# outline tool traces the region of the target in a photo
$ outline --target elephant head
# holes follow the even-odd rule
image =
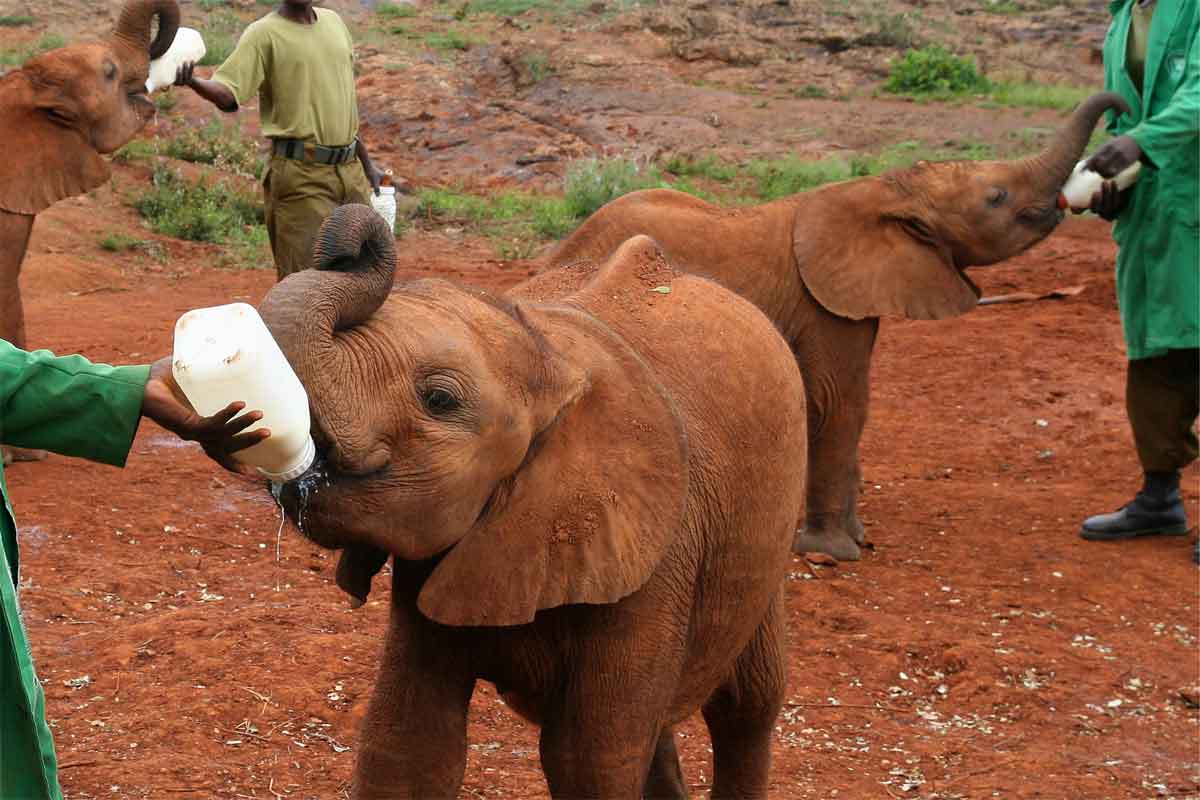
[[[153,117],[155,108],[145,92],[149,61],[162,55],[171,46],[181,17],[176,0],[128,0],[112,32],[105,37],[64,47],[33,57],[21,68],[0,79],[0,138],[11,155],[0,162],[0,210],[33,216],[59,200],[88,191],[108,181],[109,168],[99,154],[113,152],[129,140]],[[157,33],[151,38],[152,21],[158,20]]]
[[[1050,234],[1064,217],[1058,203],[1060,191],[1081,155],[1100,116],[1111,109],[1127,114],[1129,106],[1115,93],[1095,93],[1077,108],[1064,128],[1041,154],[1016,161],[918,163],[912,168],[831,186],[803,195],[803,208],[795,217],[793,249],[804,284],[824,308],[839,316],[855,319],[897,314],[915,319],[937,319],[957,316],[975,307],[980,292],[962,271],[966,267],[994,264],[1026,250]]]
[[[657,379],[636,353],[607,327],[575,305],[517,305],[442,281],[424,280],[393,289],[394,237],[382,219],[365,205],[336,208],[316,237],[313,269],[291,275],[272,288],[261,305],[261,314],[308,391],[319,458],[310,473],[280,488],[280,500],[302,533],[321,546],[344,549],[337,576],[339,585],[361,601],[388,554],[407,561],[436,561],[417,603],[425,616],[448,625],[505,625],[529,622],[538,610],[569,603],[612,603],[638,589],[649,577],[679,527],[687,484],[686,447],[678,415]]]

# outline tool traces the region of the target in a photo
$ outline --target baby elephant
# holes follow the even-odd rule
[[[766,797],[772,729],[785,692],[783,577],[789,564],[794,522],[803,510],[806,412],[796,359],[768,320],[755,306],[708,280],[673,271],[649,237],[631,238],[604,265],[545,273],[502,298],[430,279],[393,288],[394,240],[385,223],[366,206],[343,206],[327,219],[318,236],[313,269],[292,275],[270,290],[261,314],[309,391],[320,458],[310,473],[281,488],[282,503],[302,533],[321,546],[343,550],[337,582],[361,602],[386,557],[393,556],[392,603],[383,661],[362,734],[352,793],[353,798],[454,797],[464,776],[468,706],[476,680],[492,681],[518,711],[541,725],[540,756],[550,791],[556,798],[686,797],[671,727],[700,708],[712,737],[715,797]]]

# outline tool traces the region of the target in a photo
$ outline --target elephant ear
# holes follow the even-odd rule
[[[944,319],[960,315],[975,307],[981,292],[955,267],[949,249],[919,217],[901,212],[875,213],[845,206],[835,197],[832,202],[812,202],[797,210],[793,228],[793,251],[801,278],[816,300],[831,313],[845,318],[856,319],[893,315],[922,320]]]
[[[35,215],[58,201],[87,192],[107,182],[111,174],[108,164],[79,132],[53,120],[50,109],[41,108],[33,100],[33,90],[21,91],[14,81],[1,89],[5,107],[0,110],[0,139],[10,156],[0,160],[0,209],[14,214]]]
[[[518,473],[492,499],[476,526],[444,556],[424,585],[417,601],[422,614],[437,622],[455,626],[501,626],[530,623],[538,611],[574,603],[611,604],[643,587],[669,548],[681,526],[688,485],[688,452],[681,419],[662,385],[644,361],[612,331],[584,312],[568,307],[541,308],[536,315],[546,329],[544,384],[538,402],[548,401],[546,423],[535,438]]]

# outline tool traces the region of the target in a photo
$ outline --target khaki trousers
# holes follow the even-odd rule
[[[1200,412],[1200,349],[1170,350],[1164,356],[1128,361],[1126,404],[1140,460],[1145,471],[1168,472],[1179,470],[1196,460],[1200,451],[1194,425]]]
[[[323,221],[338,206],[350,203],[370,204],[371,188],[358,159],[339,165],[327,165],[289,159],[279,155],[273,155],[263,179],[266,224],[279,279],[312,266],[313,243]]]

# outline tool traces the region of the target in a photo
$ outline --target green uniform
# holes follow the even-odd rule
[[[334,11],[315,7],[316,23],[296,23],[273,12],[249,25],[234,51],[212,77],[230,90],[240,106],[258,95],[263,133],[272,140],[293,140],[335,148],[355,144],[359,122],[353,70],[353,43],[348,28]],[[263,181],[268,231],[279,277],[310,267],[313,241],[322,221],[340,204],[370,202],[371,188],[357,158],[342,164],[321,164],[273,155]]]
[[[45,351],[27,353],[0,339],[0,443],[44,450],[120,466],[124,464],[140,419],[144,390],[149,374],[149,366],[115,367],[92,364],[80,356],[57,357]],[[0,633],[0,797],[4,800],[43,800],[60,798],[52,737],[45,720],[43,692],[36,678],[17,598],[18,563],[17,532],[0,465]]]
[[[1109,131],[1115,135],[1128,135],[1136,141],[1148,160],[1130,193],[1129,203],[1113,228],[1119,250],[1117,262],[1117,291],[1129,360],[1163,356],[1168,350],[1200,347],[1200,34],[1200,4],[1195,0],[1157,0],[1146,33],[1142,84],[1136,83],[1128,66],[1136,0],[1118,0],[1109,6],[1114,18],[1104,45],[1105,86],[1123,96],[1133,113],[1113,118],[1110,114]]]

